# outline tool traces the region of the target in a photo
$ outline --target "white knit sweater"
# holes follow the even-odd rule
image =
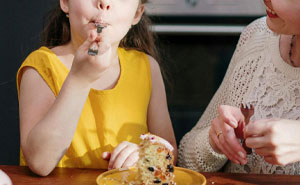
[[[224,171],[235,173],[292,174],[300,174],[300,164],[299,162],[282,167],[266,163],[263,158],[254,153],[248,156],[248,162],[245,166],[229,162],[225,155],[221,155],[213,151],[209,143],[208,138],[211,122],[217,115],[217,110],[218,106],[224,104],[238,107],[242,103],[250,104],[254,105],[255,112],[251,119],[253,120],[269,118],[278,118],[300,120],[300,68],[295,68],[286,63],[280,55],[279,46],[279,40],[280,36],[269,30],[266,24],[266,18],[264,17],[253,22],[242,32],[234,54],[223,81],[207,108],[195,127],[188,133],[183,138],[180,143],[178,165],[193,170],[210,172],[219,170],[225,166]]]

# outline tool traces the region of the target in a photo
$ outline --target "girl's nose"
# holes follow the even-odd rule
[[[99,0],[98,8],[102,10],[109,10],[111,6],[110,5],[110,0]]]

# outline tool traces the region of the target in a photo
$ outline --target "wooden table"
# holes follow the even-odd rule
[[[40,177],[34,174],[30,171],[28,167],[12,166],[8,166],[0,165],[0,169],[7,173],[13,182],[13,185],[96,185],[96,177],[100,174],[104,172],[104,170],[90,169],[78,169],[60,168],[56,168],[49,176],[45,177]],[[279,184],[283,185],[288,184],[288,185],[295,184],[300,184],[300,175],[295,176],[283,175],[266,175],[244,174],[215,173],[202,173],[207,179],[207,185],[239,185],[246,184],[244,185],[261,184],[268,185]]]

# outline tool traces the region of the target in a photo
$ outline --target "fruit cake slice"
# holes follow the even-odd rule
[[[165,140],[157,136],[150,134],[145,134],[140,136],[142,140],[140,144],[139,159],[137,164],[138,172],[138,179],[141,185],[176,185],[174,178],[174,169],[173,165],[174,159],[172,152],[173,148],[171,144]]]

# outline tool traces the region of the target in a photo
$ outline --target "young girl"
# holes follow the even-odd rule
[[[17,79],[19,92],[20,112],[21,154],[20,160],[21,165],[28,165],[32,171],[45,177],[56,167],[105,168],[109,169],[132,166],[138,159],[137,144],[142,133],[150,132],[166,139],[174,146],[176,156],[176,143],[168,112],[163,82],[158,63],[150,55],[155,55],[154,41],[148,29],[147,20],[143,13],[145,0],[60,0],[60,3],[53,12],[45,29],[44,38],[44,46],[30,54],[19,69]],[[90,48],[95,49],[92,53]]]
[[[182,140],[180,146],[179,165],[201,171],[216,171],[225,166],[225,171],[235,173],[300,174],[300,81],[300,1],[290,0],[265,0],[268,17],[257,20],[247,27],[242,34],[223,82],[203,115],[197,124]],[[252,148],[252,154],[247,155],[245,150],[238,141],[234,129],[245,119],[239,107],[241,103],[254,106],[254,113],[249,124],[244,128],[243,134],[246,139],[246,146]]]

